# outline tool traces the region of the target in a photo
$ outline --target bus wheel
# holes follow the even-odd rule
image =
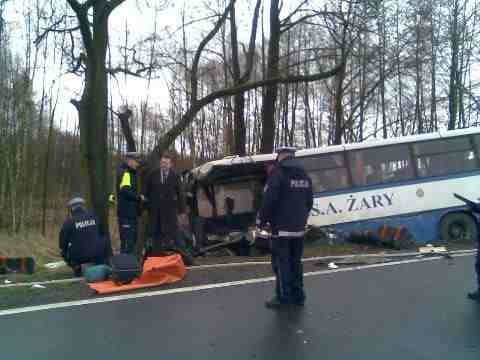
[[[476,241],[478,234],[478,230],[476,222],[474,218],[470,215],[463,213],[460,212],[456,213],[447,214],[442,220],[440,226],[440,233],[441,239],[445,241],[460,242],[467,242]]]

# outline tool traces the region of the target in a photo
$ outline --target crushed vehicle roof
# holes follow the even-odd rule
[[[278,154],[261,154],[241,157],[239,156],[229,156],[222,159],[208,162],[191,170],[190,173],[195,180],[202,182],[209,182],[228,177],[236,177],[260,174],[264,169],[264,165],[275,160]],[[425,141],[452,137],[469,134],[480,134],[480,128],[468,128],[455,130],[445,131],[387,139],[374,139],[358,143],[328,146],[299,150],[296,153],[296,157],[303,157],[329,153],[383,146],[395,144],[407,143],[415,141]]]

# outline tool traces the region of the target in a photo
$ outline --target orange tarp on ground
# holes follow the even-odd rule
[[[151,257],[147,258],[144,264],[142,276],[129,284],[123,285],[117,285],[111,281],[98,282],[89,284],[90,288],[94,289],[98,294],[106,294],[120,292],[157,286],[177,282],[183,279],[186,274],[186,268],[180,255],[176,253],[175,255],[156,257]]]

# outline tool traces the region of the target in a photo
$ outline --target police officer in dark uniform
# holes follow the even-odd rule
[[[477,283],[477,290],[473,292],[468,293],[467,295],[469,299],[480,302],[480,233],[477,239],[478,242],[477,247],[477,252],[475,266],[476,275]],[[474,213],[480,214],[480,204],[465,198],[455,193],[454,196],[461,200],[465,202],[471,212]]]
[[[271,242],[272,256],[272,267],[276,277],[276,296],[265,304],[269,308],[277,308],[287,305],[304,305],[305,295],[303,287],[303,269],[301,261],[303,250],[304,236],[306,223],[313,204],[312,181],[295,158],[295,148],[287,147],[277,149],[277,163],[267,182],[264,193],[263,203],[257,219],[257,227],[262,228],[269,228],[272,234]]]
[[[480,240],[477,246],[477,253],[475,266],[477,281],[477,290],[468,294],[468,297],[473,300],[480,302]]]
[[[475,266],[477,285],[477,290],[473,292],[468,293],[468,298],[475,301],[480,302],[480,238],[478,238],[477,241],[478,242],[477,246],[477,250]],[[473,203],[469,206],[473,212],[480,213],[480,205],[472,202]]]
[[[108,253],[108,242],[106,238],[100,234],[97,217],[94,213],[86,210],[85,205],[85,201],[81,198],[73,198],[67,205],[69,212],[69,218],[64,222],[59,235],[59,246],[62,256],[66,262],[74,272],[75,276],[81,276],[81,265],[87,263],[104,264]]]
[[[119,167],[117,174],[117,212],[121,245],[121,253],[126,253],[130,254],[134,252],[137,239],[138,221],[140,202],[146,200],[142,195],[138,194],[138,187],[137,170],[141,163],[140,157],[138,153],[126,153],[125,160]]]

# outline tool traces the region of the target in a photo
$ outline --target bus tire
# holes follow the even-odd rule
[[[477,223],[474,217],[468,214],[461,212],[456,212],[448,214],[442,218],[440,225],[440,236],[443,241],[452,242],[464,243],[473,242],[477,240],[478,236],[478,230]]]

